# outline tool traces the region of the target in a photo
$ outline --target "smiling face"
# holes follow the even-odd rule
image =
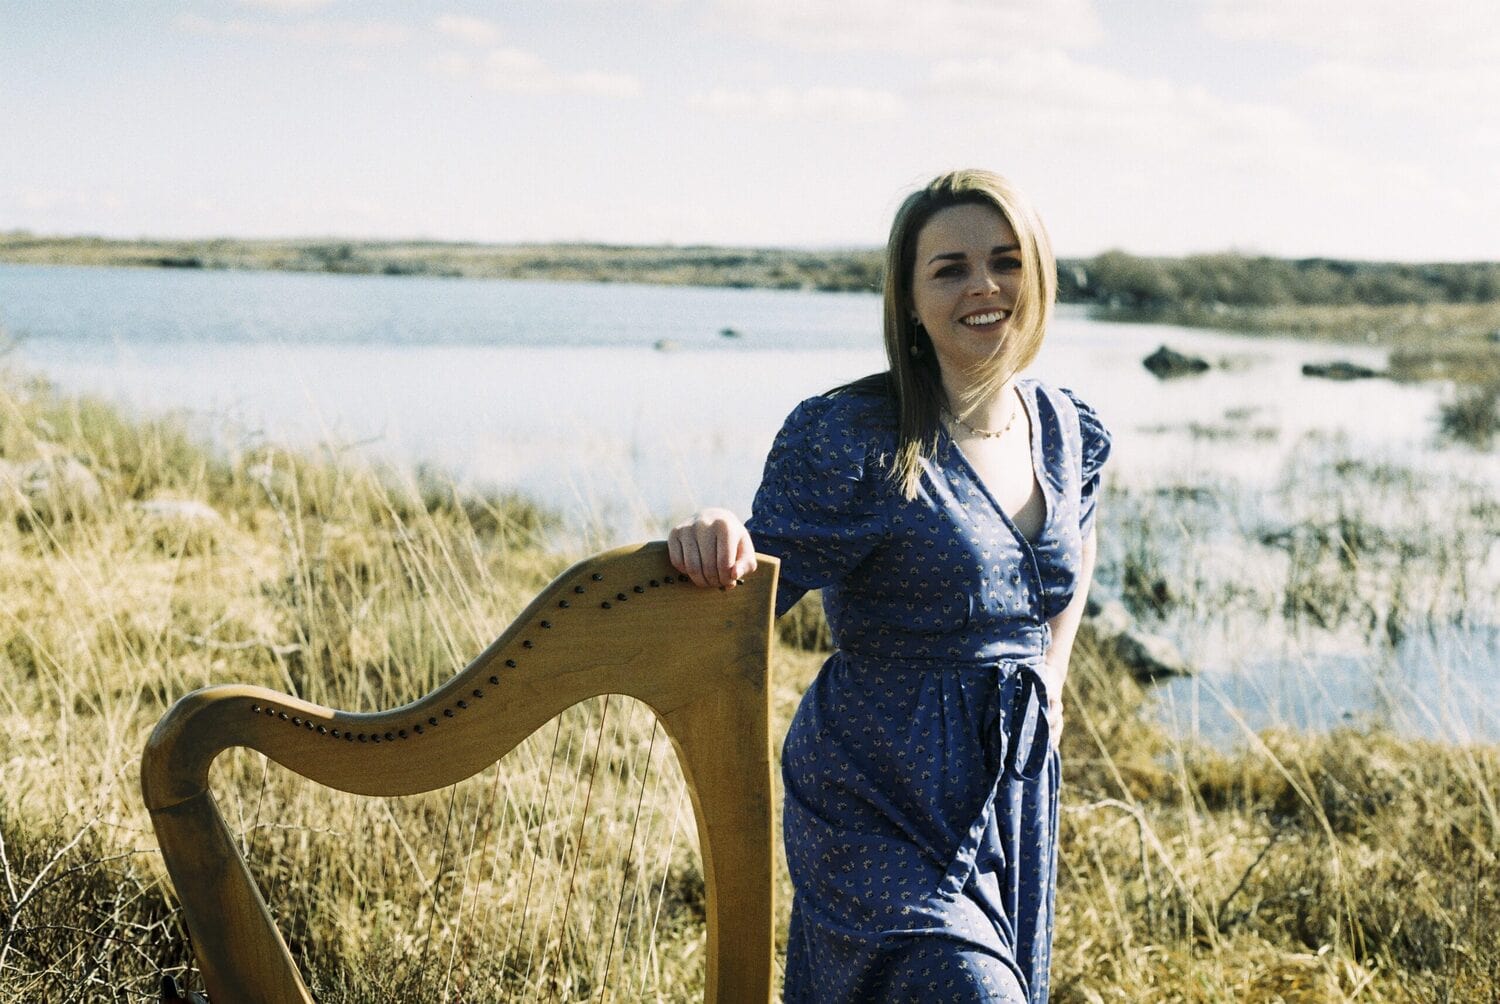
[[[1022,281],[1022,263],[1016,232],[1003,214],[988,204],[960,204],[935,212],[918,234],[911,284],[913,312],[929,336],[943,374],[943,381],[950,389],[974,382],[1005,340]]]

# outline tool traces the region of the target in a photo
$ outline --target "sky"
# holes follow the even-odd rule
[[[1162,256],[1217,251],[1390,260],[1500,260],[1500,4],[1492,0],[641,0],[518,0],[426,3],[377,0],[0,0],[0,230],[124,237],[325,236],[502,242],[571,241],[812,247],[877,247],[903,195],[940,171],[968,165],[1005,173],[1036,203],[1060,256],[1084,256],[1112,248]]]

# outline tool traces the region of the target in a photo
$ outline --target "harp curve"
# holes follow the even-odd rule
[[[773,820],[769,718],[769,652],[778,561],[759,555],[759,570],[733,591],[697,589],[671,567],[662,541],[616,549],[578,562],[555,579],[482,654],[430,694],[389,712],[357,713],[334,710],[259,687],[223,684],[190,693],[175,703],[150,734],[142,760],[142,789],[168,872],[181,905],[212,1001],[280,1002],[313,1000],[208,789],[208,770],[219,752],[245,746],[326,787],[372,796],[415,794],[455,783],[493,764],[539,727],[578,702],[610,692],[632,697],[652,708],[676,751],[696,813],[706,893],[707,946],[705,1001],[764,1004],[770,997],[773,943],[772,853]]]

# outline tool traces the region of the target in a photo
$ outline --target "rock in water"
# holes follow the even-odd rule
[[[1138,629],[1124,604],[1117,600],[1096,601],[1091,596],[1086,613],[1085,624],[1090,628],[1100,649],[1120,661],[1138,681],[1146,682],[1168,676],[1191,675],[1193,671],[1170,641]]]
[[[1102,642],[1113,639],[1129,631],[1132,626],[1132,619],[1125,605],[1116,599],[1100,603],[1090,596],[1086,612],[1095,635]]]
[[[1210,368],[1210,364],[1203,359],[1182,354],[1164,345],[1143,360],[1143,365],[1158,378],[1166,379],[1204,372]]]
[[[1130,630],[1117,635],[1110,643],[1121,662],[1126,665],[1137,680],[1148,681],[1164,677],[1190,675],[1192,671],[1173,644],[1165,638],[1134,630]]]
[[[1336,361],[1331,363],[1321,364],[1308,363],[1302,366],[1301,371],[1304,376],[1317,377],[1336,380],[1348,380],[1372,378],[1382,375],[1379,371],[1346,361]]]

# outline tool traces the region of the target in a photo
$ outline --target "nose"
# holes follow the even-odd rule
[[[997,276],[990,268],[980,268],[971,273],[971,280],[967,292],[971,295],[988,295],[1001,289]]]

